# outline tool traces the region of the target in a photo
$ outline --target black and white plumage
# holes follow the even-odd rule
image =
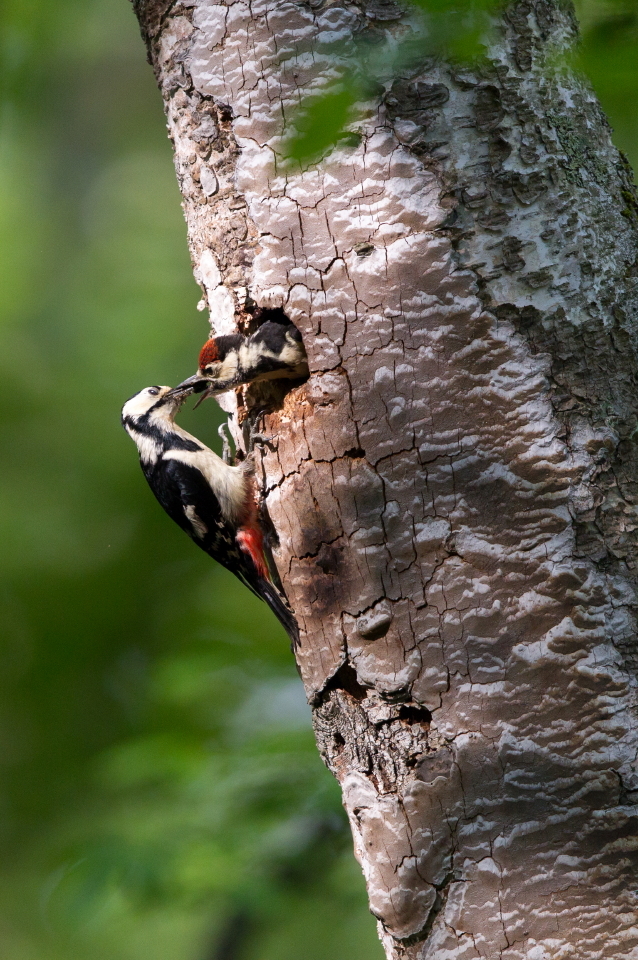
[[[240,334],[223,335],[209,339],[200,350],[197,374],[182,383],[180,387],[189,387],[197,392],[205,391],[206,396],[223,392],[241,385],[265,380],[282,379],[300,379],[308,376],[308,366],[306,353],[299,330],[290,322],[266,320],[251,336],[245,337]]]
[[[167,513],[190,537],[203,550],[233,573],[271,608],[289,634],[294,646],[298,644],[298,628],[287,601],[273,580],[264,550],[263,535],[258,519],[252,462],[250,458],[235,466],[228,465],[210,449],[175,423],[174,417],[191,390],[152,385],[130,398],[122,409],[122,424],[137,446],[143,472],[155,496]]]

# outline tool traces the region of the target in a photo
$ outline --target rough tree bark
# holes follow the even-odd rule
[[[259,461],[265,504],[279,539],[276,561],[303,632],[298,661],[313,711],[319,749],[341,785],[374,914],[389,958],[540,960],[638,957],[635,879],[638,734],[635,711],[636,387],[637,209],[628,166],[611,144],[609,128],[593,95],[579,78],[550,72],[546,60],[575,38],[574,12],[564,0],[520,0],[505,9],[482,68],[457,67],[423,56],[371,92],[348,129],[356,134],[303,173],[281,164],[281,134],[303,97],[354,66],[353,44],[401,43],[418,29],[415,10],[384,0],[134,0],[165,103],[196,272],[217,332],[247,323],[251,304],[282,308],[303,332],[313,376],[291,391],[266,423],[276,439]],[[255,394],[239,395],[240,415]]]

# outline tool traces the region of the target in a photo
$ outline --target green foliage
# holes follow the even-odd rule
[[[1,572],[0,711],[0,939],[2,957],[21,960],[214,960],[223,943],[235,942],[243,960],[366,959],[381,955],[337,789],[316,753],[303,691],[283,632],[267,608],[193,546],[161,511],[143,481],[134,448],[118,423],[122,401],[148,383],[173,383],[190,373],[209,327],[195,306],[200,294],[191,274],[183,218],[161,106],[132,12],[125,0],[7,0],[0,12],[3,42],[0,150],[0,436],[5,450],[0,485]],[[220,410],[210,402],[181,420],[216,447]]]
[[[491,29],[491,15],[500,7],[500,0],[403,0],[404,5],[418,11],[417,34],[396,44],[390,32],[370,49],[368,43],[360,42],[354,52],[335,49],[335,64],[340,64],[340,81],[308,96],[287,116],[287,133],[283,147],[285,158],[304,165],[315,162],[337,146],[356,145],[358,135],[345,132],[357,117],[356,105],[380,80],[398,74],[416,58],[443,56],[462,62],[479,59]],[[582,39],[569,58],[569,68],[581,71],[589,77],[615,129],[615,141],[636,166],[638,151],[635,98],[638,87],[638,5],[635,0],[576,0]]]
[[[499,0],[407,0],[407,2],[421,11],[424,16],[425,33],[419,42],[423,51],[431,55],[442,55],[461,61],[469,61],[479,57],[484,48],[485,39],[489,37],[491,27],[490,14],[499,6]]]
[[[294,117],[295,132],[290,138],[286,152],[289,159],[302,163],[313,160],[335,145],[344,135],[345,128],[357,96],[356,84],[350,83],[315,95],[308,99]]]
[[[582,39],[577,52],[575,65],[589,77],[612,124],[615,144],[628,155],[636,170],[638,163],[638,130],[636,104],[636,94],[638,90],[638,5],[635,0],[576,0],[577,13],[581,24]]]
[[[379,42],[381,34],[375,31],[376,42],[371,47],[365,38],[359,41],[353,53],[346,53],[345,49],[334,48],[335,62],[342,61],[339,81],[310,94],[293,110],[287,120],[287,133],[283,149],[286,160],[304,165],[316,161],[336,146],[356,145],[360,138],[354,133],[347,134],[348,124],[356,118],[356,103],[372,89],[378,88],[379,80],[386,76],[397,74],[416,58],[427,56],[446,56],[462,62],[480,57],[491,28],[490,14],[500,0],[404,0],[404,6],[413,8],[415,34],[409,39],[404,38],[397,44],[391,31]]]
[[[379,84],[384,78],[397,75],[416,59],[432,56],[446,56],[462,62],[472,60],[480,56],[491,28],[490,13],[496,6],[499,0],[403,0],[403,7],[412,7],[414,32],[410,38],[403,37],[398,44],[391,29],[384,34],[379,30],[374,31],[375,42],[371,44],[364,33],[353,49],[334,47],[334,66],[339,70],[339,80],[307,95],[286,117],[287,134],[284,141],[283,152],[285,159],[304,165],[315,162],[337,146],[356,145],[360,138],[356,133],[347,133],[349,123],[357,119],[356,104],[371,90],[379,89]]]

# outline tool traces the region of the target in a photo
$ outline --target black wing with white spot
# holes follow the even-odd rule
[[[144,471],[150,486],[157,499],[169,515],[191,538],[203,550],[236,575],[257,595],[261,594],[258,584],[259,579],[251,559],[237,544],[235,528],[224,519],[218,500],[199,470],[176,459],[169,458],[161,461],[151,469]]]

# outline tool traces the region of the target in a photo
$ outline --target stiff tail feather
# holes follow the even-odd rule
[[[274,613],[286,631],[292,643],[292,649],[295,650],[299,647],[299,629],[292,611],[286,599],[269,580],[260,577],[257,584],[257,589],[260,596],[268,605]]]
[[[251,558],[257,576],[251,587],[271,608],[288,634],[292,642],[292,647],[295,651],[299,644],[299,629],[291,609],[283,593],[273,580],[278,578],[273,563],[272,570],[265,552],[262,529],[256,524],[242,527],[237,533],[237,541],[241,549]]]

